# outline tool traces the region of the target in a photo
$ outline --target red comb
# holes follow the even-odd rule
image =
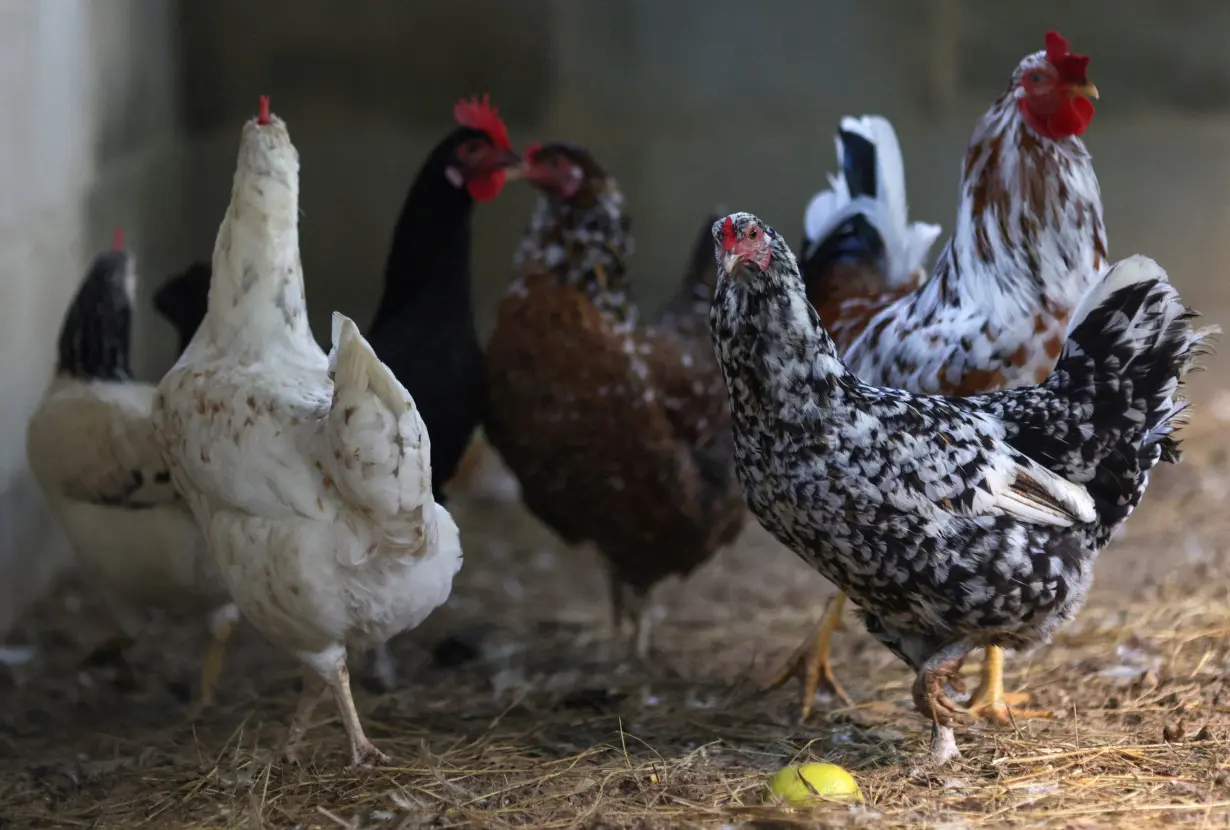
[[[257,121],[258,125],[268,125],[270,122],[270,101],[269,96],[263,95],[259,97],[259,108]]]
[[[722,244],[723,250],[732,250],[736,242],[733,220],[731,216],[727,216],[722,226]]]
[[[113,251],[120,252],[125,249],[125,232],[123,228],[116,228],[113,233],[112,248]]]
[[[1047,60],[1055,67],[1063,81],[1070,83],[1084,83],[1087,79],[1087,67],[1090,59],[1088,55],[1074,54],[1069,51],[1069,42],[1056,31],[1048,31],[1045,35]]]
[[[484,131],[497,146],[503,149],[511,149],[511,143],[508,137],[507,128],[498,116],[498,109],[490,104],[489,95],[484,94],[481,100],[475,98],[458,100],[454,109],[454,118],[460,125]]]

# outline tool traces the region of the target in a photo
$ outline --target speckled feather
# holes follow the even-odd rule
[[[1026,57],[1016,69],[1008,89],[992,106],[977,125],[965,157],[954,234],[941,253],[930,279],[876,316],[844,355],[850,368],[868,382],[926,392],[965,395],[993,389],[1042,382],[1059,355],[1071,312],[1109,263],[1099,188],[1089,153],[1079,138],[1044,139],[1025,123],[1016,101],[1020,78],[1046,61],[1044,51]]]
[[[688,573],[736,536],[746,516],[734,472],[725,392],[707,332],[702,305],[677,304],[668,323],[643,326],[631,297],[626,269],[633,242],[618,185],[590,158],[586,159],[587,180],[570,204],[542,199],[517,256],[518,273],[501,303],[487,352],[491,401],[486,434],[519,479],[527,507],[570,543],[594,542],[609,560],[618,579],[642,592],[667,575]],[[687,280],[697,289],[694,269]]]
[[[1171,432],[1183,407],[1176,397],[1179,383],[1209,331],[1193,331],[1191,317],[1160,267],[1142,256],[1123,261],[1113,268],[1080,310],[1057,368],[1044,385],[967,398],[928,396],[867,385],[844,366],[807,297],[793,256],[780,236],[772,235],[772,262],[763,273],[751,266],[721,277],[710,321],[732,404],[737,465],[749,506],[762,524],[851,597],[874,635],[916,669],[943,651],[962,654],[984,644],[1018,649],[1043,642],[1079,609],[1089,588],[1095,556],[1140,498],[1154,463],[1177,458]],[[732,225],[741,237],[761,222],[749,214],[735,214]],[[721,224],[713,231],[721,254]]]

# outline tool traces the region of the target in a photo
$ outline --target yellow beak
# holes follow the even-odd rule
[[[1082,96],[1093,99],[1098,99],[1099,95],[1097,87],[1091,82],[1086,81],[1084,84],[1076,85],[1070,88],[1073,94]]]

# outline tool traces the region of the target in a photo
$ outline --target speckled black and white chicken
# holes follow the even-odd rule
[[[147,610],[157,608],[208,615],[213,641],[205,662],[194,711],[199,711],[211,703],[226,641],[239,617],[188,507],[173,488],[167,466],[155,441],[151,416],[155,386],[133,380],[130,362],[132,313],[137,280],[134,256],[124,250],[119,232],[113,249],[95,257],[65,316],[60,333],[55,377],[27,426],[27,455],[30,468],[88,577],[100,590],[124,636],[134,639],[144,628]]]
[[[869,632],[918,672],[913,689],[916,706],[934,724],[932,752],[937,763],[958,755],[950,724],[957,709],[945,685],[962,690],[957,673],[967,653],[978,647],[1027,648],[1045,641],[1080,609],[1090,586],[1095,556],[1141,499],[1153,465],[1179,459],[1173,432],[1185,406],[1178,397],[1180,382],[1211,329],[1198,330],[1160,265],[1139,255],[1115,264],[1076,309],[1058,365],[1043,384],[964,398],[922,395],[864,384],[846,366],[808,299],[793,255],[778,233],[752,215],[740,212],[715,223],[713,230],[721,277],[711,314],[712,331],[732,404],[737,466],[749,507],[767,529],[845,592],[859,608]]]
[[[457,525],[432,497],[429,437],[413,400],[347,317],[333,315],[333,352],[323,353],[308,326],[298,235],[299,158],[283,121],[270,115],[265,98],[259,115],[243,128],[230,204],[215,245],[207,314],[184,354],[159,385],[154,406],[154,428],[176,484],[198,520],[234,600],[247,619],[272,642],[304,663],[304,687],[285,747],[291,758],[324,691],[332,691],[348,736],[355,765],[386,757],[367,739],[350,692],[347,652],[371,648],[418,624],[447,599],[462,559]]]

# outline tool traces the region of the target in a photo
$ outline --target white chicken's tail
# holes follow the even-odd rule
[[[805,234],[800,262],[805,271],[816,273],[839,259],[848,257],[876,260],[889,288],[903,286],[915,280],[941,230],[940,226],[922,222],[909,223],[903,160],[899,144],[891,123],[881,116],[843,117],[835,142],[840,172],[829,176],[830,187],[816,194],[805,211],[804,224]]]
[[[329,358],[334,384],[332,408],[328,417],[329,456],[327,460],[332,477],[344,499],[370,513],[381,524],[393,546],[411,545],[418,536],[425,517],[422,508],[430,502],[429,516],[434,516],[431,482],[430,443],[425,426],[410,395],[375,354],[352,320],[335,312],[332,325],[332,348]]]

